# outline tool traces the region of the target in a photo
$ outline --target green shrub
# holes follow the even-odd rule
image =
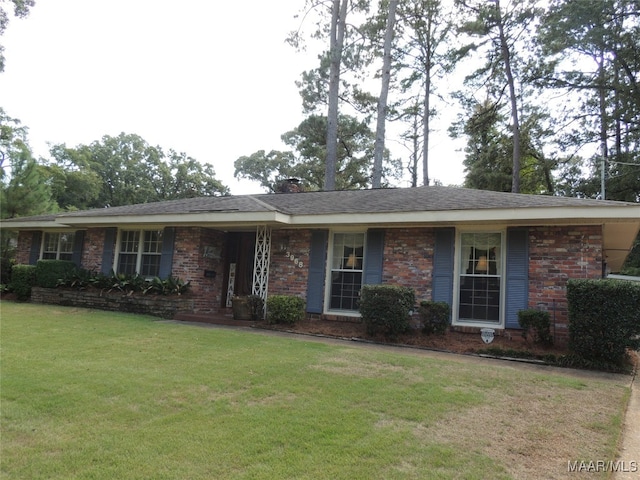
[[[627,348],[636,349],[640,348],[640,283],[616,280],[570,280],[567,285],[567,291],[569,322],[569,348],[579,356],[594,363],[619,365],[625,362]]]
[[[56,286],[60,287],[73,288],[73,289],[82,290],[92,286],[92,280],[96,274],[90,271],[85,269],[78,268],[74,270],[67,273]]]
[[[39,260],[36,265],[35,274],[35,285],[44,288],[55,288],[60,284],[69,276],[73,276],[78,269],[74,263],[70,261],[60,260]]]
[[[31,290],[35,280],[35,276],[36,266],[32,265],[13,265],[11,276],[12,280],[9,288],[16,294],[18,300],[25,301],[29,299],[31,295]]]
[[[8,285],[11,281],[11,271],[15,262],[11,259],[3,257],[0,257],[0,284]]]
[[[527,342],[531,334],[535,342],[545,345],[553,345],[553,338],[551,332],[551,324],[549,312],[530,309],[528,310],[520,310],[518,313],[518,320],[519,324],[522,329],[522,336]]]
[[[107,292],[118,291],[129,294],[135,292],[148,293],[162,295],[181,295],[187,292],[190,287],[190,283],[171,276],[165,279],[161,279],[157,277],[148,280],[144,277],[137,274],[116,274],[112,271],[111,275],[98,274],[82,269],[75,269],[64,276],[57,286],[82,290],[86,288],[94,288],[109,291]]]
[[[267,318],[269,323],[281,323],[292,324],[303,319],[304,315],[305,302],[301,297],[286,295],[275,295],[267,297]]]
[[[158,277],[155,277],[150,280],[147,280],[142,283],[140,287],[143,293],[150,293],[162,295],[181,295],[187,292],[190,286],[190,282],[185,282],[178,278],[170,277],[163,280]]]
[[[251,319],[255,321],[260,320],[264,317],[264,300],[258,295],[249,295],[247,298],[249,304],[249,308],[251,313]],[[304,301],[301,308],[304,309]],[[304,310],[303,313],[304,316]]]
[[[620,272],[620,273],[624,275],[635,276],[640,276],[640,267],[628,267],[624,269]]]
[[[445,333],[450,324],[450,306],[445,302],[421,301],[418,310],[423,326],[422,331],[426,334],[430,334],[434,333],[442,335]]]
[[[390,285],[364,285],[361,290],[360,311],[368,333],[373,335],[379,332],[392,336],[405,332],[409,329],[410,321],[410,313],[414,308],[416,300],[414,290],[410,288]]]

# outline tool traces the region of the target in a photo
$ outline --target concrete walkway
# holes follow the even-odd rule
[[[631,386],[631,395],[625,416],[623,426],[623,436],[619,452],[618,464],[615,466],[620,468],[618,468],[613,477],[616,480],[636,480],[640,478],[640,386],[636,377]]]

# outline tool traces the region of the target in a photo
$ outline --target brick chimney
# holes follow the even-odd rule
[[[297,193],[302,191],[302,188],[300,184],[300,180],[296,178],[291,178],[283,181],[278,185],[277,193]]]

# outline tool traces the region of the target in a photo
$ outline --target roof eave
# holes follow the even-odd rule
[[[278,212],[270,211],[268,212],[209,212],[174,214],[144,215],[128,215],[73,217],[58,217],[55,221],[55,226],[86,227],[101,227],[135,225],[170,225],[174,226],[187,225],[212,225],[269,224],[290,223],[290,216]]]

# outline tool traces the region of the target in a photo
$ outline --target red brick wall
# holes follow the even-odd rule
[[[33,238],[33,232],[29,231],[19,231],[17,241],[18,241],[16,253],[16,264],[23,265],[29,264],[29,260],[31,247]]]
[[[269,295],[293,295],[306,298],[311,234],[311,230],[277,230],[272,232],[271,243],[271,251],[268,287]],[[287,244],[289,249],[280,252],[280,245]]]
[[[87,270],[97,272],[101,272],[102,255],[104,248],[104,244],[106,229],[104,228],[89,228],[85,233],[81,263],[81,267]],[[113,265],[113,259],[112,257],[110,265]]]
[[[568,227],[530,227],[529,235],[529,308],[547,310],[555,323],[555,334],[558,339],[567,338],[567,311],[566,284],[569,279],[584,278],[602,278],[602,226],[570,226]]]
[[[174,253],[172,267],[172,276],[191,283],[190,292],[195,301],[193,313],[214,313],[220,311],[222,300],[222,295],[226,293],[226,285],[223,285],[224,277],[224,232],[198,227],[178,227],[175,232]],[[220,253],[220,258],[204,258],[204,246],[216,247]],[[215,278],[205,277],[205,270],[216,271]]]
[[[435,233],[433,228],[404,228],[402,229],[389,229],[385,230],[383,272],[383,283],[413,288],[416,294],[416,299],[418,303],[423,300],[430,300],[432,291],[432,276]]]
[[[569,227],[530,227],[529,232],[529,308],[548,310],[556,324],[556,336],[566,336],[567,313],[566,282],[572,278],[600,278],[602,273],[602,230],[600,226],[575,226]],[[219,312],[226,294],[224,265],[226,236],[223,232],[199,227],[178,227],[176,232],[172,270],[172,276],[191,282],[191,290],[195,303],[195,313]],[[414,288],[418,301],[431,299],[432,274],[435,232],[434,228],[402,228],[385,230],[383,272],[383,282]],[[311,230],[273,230],[268,290],[270,295],[285,294],[306,297]],[[82,262],[84,269],[100,271],[105,232],[105,228],[91,228],[86,231]],[[17,255],[17,263],[28,263],[33,232],[19,232]],[[220,258],[203,258],[204,246],[216,247],[220,253]],[[216,271],[215,278],[205,277],[205,270]],[[280,245],[286,242],[289,250],[280,251]]]

